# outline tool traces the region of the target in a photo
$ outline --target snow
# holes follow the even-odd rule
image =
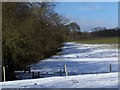
[[[67,65],[67,69],[69,73],[74,73],[76,74],[94,72],[109,72],[109,65],[112,64],[112,70],[113,72],[117,72],[118,70],[118,49],[116,48],[109,48],[113,46],[109,44],[83,44],[69,43],[65,43],[64,47],[62,47],[63,52],[62,50],[61,54],[63,55],[58,55],[52,56],[52,57],[41,62],[33,65],[32,67],[32,71],[50,72],[60,72],[58,71],[63,70],[65,64]]]
[[[2,88],[7,88],[5,87],[10,88],[69,88],[67,87],[72,88],[117,88],[118,86],[117,72],[115,73],[99,74],[93,74],[81,75],[61,77],[53,77],[38,79],[24,80],[18,81],[14,81],[4,82],[0,83],[2,86]]]
[[[43,61],[36,64],[31,65],[32,72],[33,71],[41,71],[39,72],[46,74],[46,73],[48,74],[43,77],[45,78],[33,79],[29,79],[31,78],[31,74],[27,73],[24,73],[20,72],[17,74],[18,78],[23,79],[27,79],[29,80],[23,80],[4,82],[0,83],[1,86],[5,88],[18,88],[16,87],[25,88],[100,88],[98,87],[103,88],[109,87],[108,88],[114,87],[118,87],[118,48],[114,48],[119,45],[115,44],[80,44],[72,42],[67,42],[69,43],[64,43],[64,47],[60,48],[63,50],[57,55],[55,55]],[[68,77],[64,76],[66,74],[62,74],[61,78],[60,75],[60,73],[56,74],[53,72],[60,72],[60,70],[64,71],[63,70],[65,64],[67,67],[68,74],[69,76]],[[109,67],[111,63],[112,67],[112,72],[109,72]]]

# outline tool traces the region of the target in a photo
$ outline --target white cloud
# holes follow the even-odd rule
[[[90,5],[86,6],[81,6],[76,9],[78,9],[84,11],[91,11],[102,10],[103,8],[99,6],[95,5]]]

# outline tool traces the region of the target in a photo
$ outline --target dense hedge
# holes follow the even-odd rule
[[[2,14],[3,18],[2,29],[3,30],[2,35],[3,39],[2,37],[3,58],[3,64],[6,68],[6,76],[7,80],[13,80],[14,78],[14,70],[19,69],[23,69],[28,65],[32,63],[35,63],[44,59],[56,53],[56,52],[60,46],[64,41],[64,39],[66,36],[66,29],[64,24],[64,20],[66,19],[63,18],[54,11],[55,3],[49,2],[34,3],[22,2],[21,3],[19,2],[14,3],[10,2],[3,2]]]

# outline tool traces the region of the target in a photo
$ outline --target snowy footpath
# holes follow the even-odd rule
[[[71,42],[67,42],[69,43],[64,43],[64,47],[60,48],[62,49],[62,52],[59,53],[59,55],[52,56],[52,57],[36,64],[32,65],[31,66],[32,71],[37,71],[51,73],[54,71],[55,72],[62,70],[64,65],[68,66],[67,67],[68,75],[70,76],[55,76],[43,78],[33,79],[21,80],[4,82],[0,83],[0,84],[2,87],[3,88],[118,88],[118,49],[114,47],[117,45],[101,44],[79,44]],[[111,72],[110,71],[110,63],[112,67]]]

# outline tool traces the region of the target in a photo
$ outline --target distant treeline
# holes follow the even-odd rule
[[[116,37],[120,36],[120,28],[116,28],[108,29],[104,28],[99,30],[94,31],[91,33],[93,36],[100,37]]]
[[[120,35],[120,28],[116,27],[118,28],[109,28],[111,29],[103,28],[99,28],[101,27],[92,29],[94,31],[90,32],[77,32],[76,34],[76,38],[77,40],[84,39],[89,39],[100,38],[104,38],[115,37],[119,37]]]

